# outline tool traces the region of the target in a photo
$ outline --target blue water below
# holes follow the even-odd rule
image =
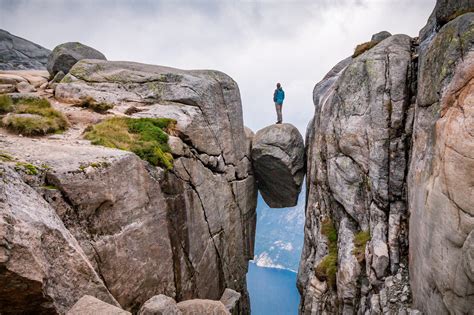
[[[296,287],[296,273],[282,269],[259,267],[253,263],[250,263],[247,275],[247,285],[250,296],[251,304],[251,311],[252,315],[266,315],[270,314],[277,315],[294,315],[298,314],[298,306],[300,301],[300,297]]]

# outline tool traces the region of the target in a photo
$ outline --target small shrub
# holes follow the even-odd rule
[[[103,102],[98,102],[93,98],[89,96],[87,96],[87,97],[83,99],[79,106],[90,109],[98,113],[104,113],[113,108],[115,106],[112,104],[107,103]]]
[[[371,238],[370,233],[369,231],[361,231],[357,233],[356,233],[353,240],[355,248],[353,249],[352,253],[357,259],[360,264],[365,258],[365,248],[367,243],[370,239]]]
[[[91,141],[92,144],[125,150],[133,152],[143,159],[156,166],[162,166],[168,169],[172,169],[173,165],[173,158],[170,153],[170,149],[167,143],[168,135],[164,132],[176,123],[173,119],[159,118],[142,118],[136,119],[125,117],[113,117],[91,127],[85,134],[85,138]]]
[[[36,135],[42,135],[64,131],[67,127],[67,121],[63,114],[52,107],[48,100],[37,98],[25,98],[15,99],[13,102],[10,97],[12,104],[12,109],[9,116],[8,114],[3,120],[3,125],[8,129],[16,133],[20,133],[27,136]]]
[[[380,42],[378,41],[370,41],[357,45],[356,47],[352,57],[355,58],[365,52],[369,50],[375,46]]]
[[[13,111],[13,103],[10,97],[6,95],[0,95],[0,114],[4,114]]]
[[[335,288],[336,284],[337,264],[338,255],[337,240],[337,231],[331,219],[326,217],[321,223],[321,232],[328,240],[328,254],[322,259],[318,265],[315,270],[316,275],[319,279],[323,281],[327,281],[329,287]]]

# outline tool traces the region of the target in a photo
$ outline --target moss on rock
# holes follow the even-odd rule
[[[165,131],[174,126],[176,121],[165,118],[139,118],[137,119],[125,117],[113,117],[93,126],[85,133],[85,138],[91,141],[92,144],[125,150],[133,152],[143,159],[156,166],[161,166],[167,169],[172,169],[173,165],[173,160],[168,143],[168,136]]]
[[[336,284],[337,265],[338,255],[337,240],[338,242],[337,231],[333,223],[330,218],[325,218],[321,223],[321,232],[328,240],[328,254],[323,258],[315,269],[315,273],[318,278],[323,281],[327,281],[329,287],[335,288]]]

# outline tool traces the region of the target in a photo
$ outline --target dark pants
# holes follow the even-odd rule
[[[277,116],[277,122],[280,123],[282,122],[282,104],[275,103],[275,105]]]

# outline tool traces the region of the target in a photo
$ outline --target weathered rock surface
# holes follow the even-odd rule
[[[131,315],[131,313],[123,310],[121,308],[111,305],[100,300],[94,297],[89,295],[85,295],[77,301],[77,303],[65,314],[70,315]]]
[[[62,73],[67,74],[71,68],[75,64],[79,61],[85,59],[93,59],[106,60],[106,57],[100,52],[89,46],[82,44],[78,42],[68,42],[59,45],[55,47],[49,56],[47,62],[47,69],[53,78],[58,72],[64,72]]]
[[[469,13],[460,16],[444,25],[421,43],[417,104],[414,127],[414,138],[409,177],[410,223],[410,272],[415,307],[427,314],[473,314],[474,306],[474,206],[473,202],[474,192],[474,98],[474,13]],[[438,17],[450,15],[444,12],[454,6],[470,3],[473,10],[474,5],[472,1],[439,1],[433,15]]]
[[[303,314],[326,313],[357,314],[473,314],[474,306],[473,218],[474,136],[472,129],[474,118],[474,12],[474,1],[439,1],[426,26],[420,33],[421,42],[403,35],[392,36],[356,59],[341,61],[314,89],[315,116],[307,129],[307,197],[305,241],[298,278],[298,286],[302,295],[301,310]],[[327,276],[318,278],[321,263],[329,252],[330,241],[324,229],[328,218],[333,222],[337,235],[337,269],[334,288],[327,284]],[[360,231],[370,231],[370,239],[365,246],[360,246]]]
[[[50,51],[50,50],[24,39],[11,34],[4,30],[0,29],[0,70],[18,70],[35,69],[40,70],[45,69]]]
[[[220,300],[224,305],[229,312],[233,313],[235,311],[239,311],[236,307],[241,297],[241,294],[232,289],[226,288]]]
[[[411,38],[404,35],[396,35],[388,38],[364,54],[354,59],[348,58],[337,65],[314,89],[315,116],[308,127],[307,142],[307,201],[305,233],[305,240],[298,278],[298,286],[302,295],[301,310],[303,314],[325,313],[339,314],[396,312],[406,310],[410,302],[410,291],[405,292],[403,301],[392,288],[385,285],[385,278],[397,275],[407,283],[406,256],[407,211],[406,188],[407,156],[409,148],[412,111],[410,80],[414,76],[411,58]],[[315,271],[328,253],[329,240],[322,227],[329,220],[337,231],[337,271],[334,288],[327,284],[327,278],[319,276]],[[370,232],[368,244],[356,245],[358,234]]]
[[[161,294],[151,298],[143,305],[137,315],[182,315],[181,311],[178,309],[177,304],[175,300],[165,295]]]
[[[227,287],[243,295],[235,307],[237,313],[249,314],[249,303],[245,279],[249,259],[253,258],[253,249],[256,219],[256,186],[250,161],[250,140],[244,132],[239,91],[236,83],[223,73],[212,71],[184,71],[170,68],[129,63],[84,60],[77,63],[56,88],[56,98],[52,99],[53,107],[68,114],[73,126],[63,135],[54,135],[47,138],[33,139],[5,134],[0,138],[1,151],[16,158],[16,162],[3,162],[14,168],[17,161],[33,163],[42,170],[36,175],[29,175],[19,169],[25,183],[52,207],[91,267],[92,275],[101,281],[105,295],[117,300],[123,309],[136,313],[146,301],[155,295],[164,294],[180,301],[196,298],[218,300]],[[100,101],[106,101],[117,104],[111,115],[121,115],[132,106],[138,107],[133,117],[167,117],[177,119],[177,124],[173,140],[174,168],[170,171],[151,166],[129,152],[93,146],[87,141],[80,139],[81,129],[75,130],[92,118],[74,118],[77,108],[61,102],[79,100],[82,96],[91,96]],[[52,296],[51,312],[63,312],[85,294],[93,295],[107,302],[96,293],[80,291],[82,294],[71,294],[65,301]],[[45,280],[54,288],[61,288],[63,279],[53,275]],[[8,282],[0,281],[0,291],[8,289]],[[87,71],[76,70],[86,64]]]
[[[297,128],[290,124],[274,124],[258,131],[253,138],[252,143],[252,159],[259,190],[266,203],[273,208],[281,208],[295,206],[301,189],[301,185],[304,177],[304,144],[303,139]]]
[[[219,301],[198,299],[192,299],[194,300],[189,300],[178,303],[177,305],[179,309],[183,315],[207,314],[220,315],[229,315],[231,314],[225,307],[223,303]]]
[[[66,228],[53,207],[45,201],[41,195],[31,187],[25,183],[16,171],[8,166],[0,164],[0,236],[2,240],[0,244],[0,309],[3,314],[36,313],[38,314],[63,313],[68,309],[81,297],[86,294],[92,294],[111,304],[118,305],[107,289],[102,279],[98,276],[83,250],[73,236]]]

